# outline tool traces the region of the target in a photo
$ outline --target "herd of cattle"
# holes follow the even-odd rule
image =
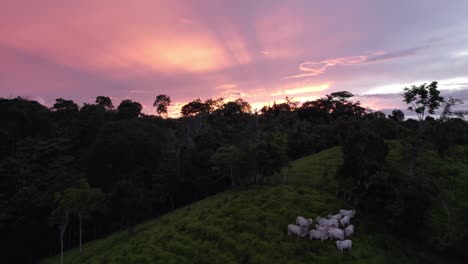
[[[305,237],[309,234],[309,239],[319,239],[322,241],[329,239],[336,240],[336,246],[342,253],[344,249],[351,249],[352,245],[352,240],[344,238],[350,238],[354,232],[354,226],[350,224],[350,220],[355,216],[355,210],[339,210],[339,213],[334,215],[328,215],[327,219],[319,216],[315,219],[315,230],[312,227],[314,220],[305,218],[299,215],[296,219],[296,224],[291,224],[287,226],[288,236],[294,235],[298,237]]]

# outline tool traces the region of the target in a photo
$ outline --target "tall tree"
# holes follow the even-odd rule
[[[440,96],[440,92],[437,87],[438,83],[434,81],[428,85],[425,83],[419,86],[414,85],[410,87],[405,87],[403,95],[404,99],[403,102],[409,105],[408,110],[415,112],[420,122],[420,127],[423,127],[423,122],[425,118],[426,113],[434,114],[436,109],[444,102],[444,98]]]
[[[100,189],[96,188],[91,188],[85,180],[81,179],[78,187],[69,188],[65,192],[68,197],[70,205],[70,211],[77,215],[78,219],[79,227],[79,243],[80,255],[82,252],[82,221],[90,217],[91,213],[99,208],[102,204],[104,200],[104,193]]]
[[[233,172],[235,166],[238,164],[242,157],[241,151],[235,146],[231,145],[225,145],[227,146],[222,146],[218,148],[214,154],[210,157],[210,161],[213,165],[213,170],[221,170],[227,168],[229,172],[229,176],[231,181],[231,187],[234,187],[235,183]]]
[[[73,208],[73,199],[70,194],[67,190],[62,193],[55,193],[55,197],[56,205],[55,209],[51,212],[50,220],[51,224],[56,225],[58,229],[60,238],[60,244],[61,264],[63,264],[64,237],[67,227],[69,221],[69,217],[72,212]]]
[[[277,132],[269,132],[261,134],[255,148],[257,155],[257,168],[260,174],[265,177],[270,176],[275,172],[279,172],[284,166],[288,165],[289,161],[287,154],[287,135]]]
[[[167,95],[161,94],[162,95],[158,95],[155,100],[153,106],[156,107],[156,111],[158,115],[163,116],[167,116],[168,106],[169,106],[171,102],[171,98]]]

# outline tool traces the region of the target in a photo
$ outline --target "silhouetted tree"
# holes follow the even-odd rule
[[[209,113],[211,106],[206,103],[202,102],[200,98],[198,98],[193,101],[188,103],[181,108],[181,112],[182,116],[186,117],[187,116],[194,116],[205,113]]]
[[[444,98],[440,96],[440,92],[437,87],[438,82],[433,82],[427,86],[426,83],[419,86],[414,85],[410,87],[405,87],[403,95],[404,99],[403,101],[409,105],[408,110],[415,112],[420,122],[420,126],[421,128],[425,119],[426,112],[430,114],[434,114],[435,110],[439,108],[440,104],[444,102]]]
[[[463,112],[459,111],[458,112],[454,112],[452,109],[452,107],[463,104],[464,103],[462,99],[450,97],[448,100],[443,103],[443,110],[440,116],[441,121],[445,122],[446,121],[451,117],[455,115],[456,116],[462,118],[463,118]]]
[[[95,103],[103,107],[107,110],[113,109],[114,107],[114,106],[110,98],[105,96],[98,96],[96,99]]]
[[[51,109],[51,110],[59,112],[73,113],[78,112],[79,108],[77,104],[72,100],[68,100],[60,98],[57,98],[56,101]]]
[[[332,93],[314,101],[309,101],[304,103],[299,109],[299,116],[303,119],[307,119],[313,122],[325,122],[327,123],[338,118],[343,117],[361,117],[366,113],[366,109],[360,106],[360,102],[353,102],[348,100],[355,95],[347,91],[340,91]]]
[[[130,119],[139,117],[141,114],[142,107],[140,103],[136,102],[134,102],[129,99],[125,99],[127,100],[122,101],[120,105],[118,107],[118,117],[122,119]]]
[[[386,115],[381,111],[369,111],[366,115],[367,118],[370,119],[382,119],[386,118]]]
[[[209,112],[212,113],[216,110],[220,108],[224,105],[224,100],[223,98],[211,99],[212,98],[205,100],[205,104],[208,105],[209,109]]]
[[[235,101],[231,101],[223,104],[220,108],[215,111],[220,114],[224,117],[233,117],[237,115],[250,113],[251,112],[251,108],[250,104],[242,99],[236,99]]]
[[[395,109],[393,110],[391,115],[388,115],[388,118],[397,122],[401,122],[404,121],[404,117],[405,117],[403,112],[402,111],[398,109]]]
[[[167,116],[167,114],[168,106],[169,106],[171,102],[171,98],[169,96],[162,94],[160,95],[158,95],[155,100],[153,106],[156,107],[156,111],[158,115],[163,116]]]

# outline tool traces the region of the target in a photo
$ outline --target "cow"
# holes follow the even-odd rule
[[[340,213],[343,217],[346,216],[350,216],[348,217],[353,218],[355,214],[355,210],[339,210],[339,215]]]
[[[296,225],[298,225],[302,227],[303,228],[308,229],[309,227],[313,222],[313,220],[311,219],[305,219],[304,217],[300,216],[299,215],[296,219]]]
[[[287,226],[288,236],[296,235],[294,236],[301,237],[305,237],[307,235],[307,231],[300,226],[292,224],[290,224]]]
[[[350,216],[347,215],[343,217],[340,221],[341,226],[349,225],[350,221]]]
[[[340,240],[336,241],[336,243],[337,249],[341,251],[342,253],[343,251],[343,249],[347,249],[351,250],[352,246],[352,241],[348,239],[349,240],[339,241]]]
[[[346,237],[351,237],[354,233],[354,227],[353,225],[349,225],[349,226],[345,228],[344,232],[345,232]]]
[[[343,230],[336,228],[332,228],[328,230],[328,234],[331,239],[335,239],[342,240],[344,239],[344,234]]]
[[[338,220],[334,219],[329,219],[317,217],[316,221],[320,226],[327,227],[339,227]]]
[[[328,239],[328,235],[326,230],[317,230],[313,229],[309,231],[309,238],[310,240],[315,239],[320,239],[322,243],[323,241]]]

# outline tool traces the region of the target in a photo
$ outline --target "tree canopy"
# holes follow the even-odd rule
[[[438,83],[434,81],[428,85],[425,83],[419,86],[414,85],[410,87],[405,87],[403,95],[404,99],[403,101],[409,105],[408,110],[414,111],[422,124],[425,118],[427,113],[434,114],[436,109],[438,109],[443,101],[444,103],[444,98],[440,96],[440,92],[437,87]]]

